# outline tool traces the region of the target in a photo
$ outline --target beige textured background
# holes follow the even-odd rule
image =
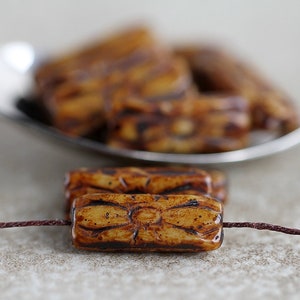
[[[245,229],[226,229],[223,247],[214,252],[192,255],[132,254],[109,254],[78,252],[71,247],[68,228],[31,228],[0,230],[0,299],[211,299],[300,299],[300,238],[273,233],[252,231]],[[166,40],[173,42],[196,38],[215,41],[226,45],[255,64],[276,83],[286,90],[300,105],[300,2],[296,0],[282,1],[267,0],[243,1],[155,1],[74,1],[2,0],[0,4],[0,44],[14,40],[25,40],[53,53],[61,51],[118,27],[145,20]],[[0,220],[4,221],[29,219],[62,218],[63,201],[62,186],[64,173],[68,170],[83,166],[121,165],[96,154],[75,149],[29,131],[0,117]],[[225,220],[245,221],[262,221],[300,228],[300,173],[300,147],[296,147],[284,153],[260,160],[223,167],[230,179],[230,201],[225,210]]]

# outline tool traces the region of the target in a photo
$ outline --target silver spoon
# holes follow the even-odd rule
[[[163,163],[189,164],[194,165],[200,164],[205,165],[224,164],[251,160],[267,156],[284,151],[299,144],[300,142],[300,127],[292,132],[280,137],[260,132],[255,132],[252,137],[251,142],[251,146],[244,149],[229,152],[205,154],[182,154],[160,153],[123,149],[114,149],[100,142],[81,137],[75,138],[69,137],[64,135],[55,129],[45,125],[29,117],[17,108],[16,103],[16,99],[27,95],[32,85],[34,68],[41,60],[43,56],[31,45],[25,42],[12,42],[0,47],[0,114],[12,120],[29,126],[39,130],[46,134],[80,147],[98,152],[105,155],[148,162]]]

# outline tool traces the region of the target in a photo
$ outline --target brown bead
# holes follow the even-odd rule
[[[112,251],[145,252],[149,251],[164,252],[196,252],[213,250],[220,247],[223,239],[222,219],[223,209],[221,202],[215,199],[202,195],[177,195],[121,194],[104,193],[100,194],[89,194],[79,197],[73,202],[72,213],[72,235],[73,243],[76,248],[95,251]]]
[[[237,57],[217,47],[208,47],[204,45],[186,46],[176,50],[176,54],[185,59],[189,65],[194,77],[194,81],[200,91],[204,93],[235,94],[240,95],[248,101],[249,105],[252,122],[252,129],[274,130],[281,134],[287,133],[299,127],[299,118],[296,107],[289,97],[276,86],[272,84],[254,68],[241,60]]]
[[[201,169],[189,167],[146,167],[142,168],[134,167],[121,167],[119,168],[103,168],[95,170],[80,169],[69,172],[66,176],[65,186],[66,204],[66,217],[69,218],[70,208],[75,198],[88,193],[122,193],[131,194],[138,193],[161,194],[188,194],[192,195],[205,194],[214,194],[212,187],[212,179],[209,173]],[[216,183],[215,191],[219,190],[220,186],[226,189],[226,187],[223,174],[223,185],[222,180],[221,171],[218,177],[214,176]]]

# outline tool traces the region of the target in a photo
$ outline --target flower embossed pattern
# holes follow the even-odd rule
[[[219,201],[202,195],[170,195],[166,196],[145,194],[125,195],[126,194],[95,194],[85,195],[75,200],[72,208],[74,223],[72,228],[73,242],[76,247],[90,250],[100,247],[103,251],[119,250],[126,251],[130,250],[143,251],[144,248],[163,251],[195,251],[195,249],[212,250],[217,248],[221,245],[223,236],[222,227],[222,219],[223,207]]]

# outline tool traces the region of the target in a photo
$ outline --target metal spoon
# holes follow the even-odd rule
[[[243,149],[229,152],[205,154],[182,154],[160,153],[123,149],[115,149],[96,141],[85,138],[74,138],[66,136],[55,129],[45,125],[29,117],[17,108],[16,103],[16,99],[27,95],[32,85],[33,73],[34,67],[41,61],[42,55],[31,45],[25,42],[12,42],[0,47],[0,114],[12,120],[29,126],[39,130],[46,134],[80,147],[98,152],[105,155],[141,161],[160,163],[193,164],[210,165],[231,163],[251,160],[267,156],[284,151],[300,143],[300,128],[283,136],[279,137],[254,133],[250,147]]]

